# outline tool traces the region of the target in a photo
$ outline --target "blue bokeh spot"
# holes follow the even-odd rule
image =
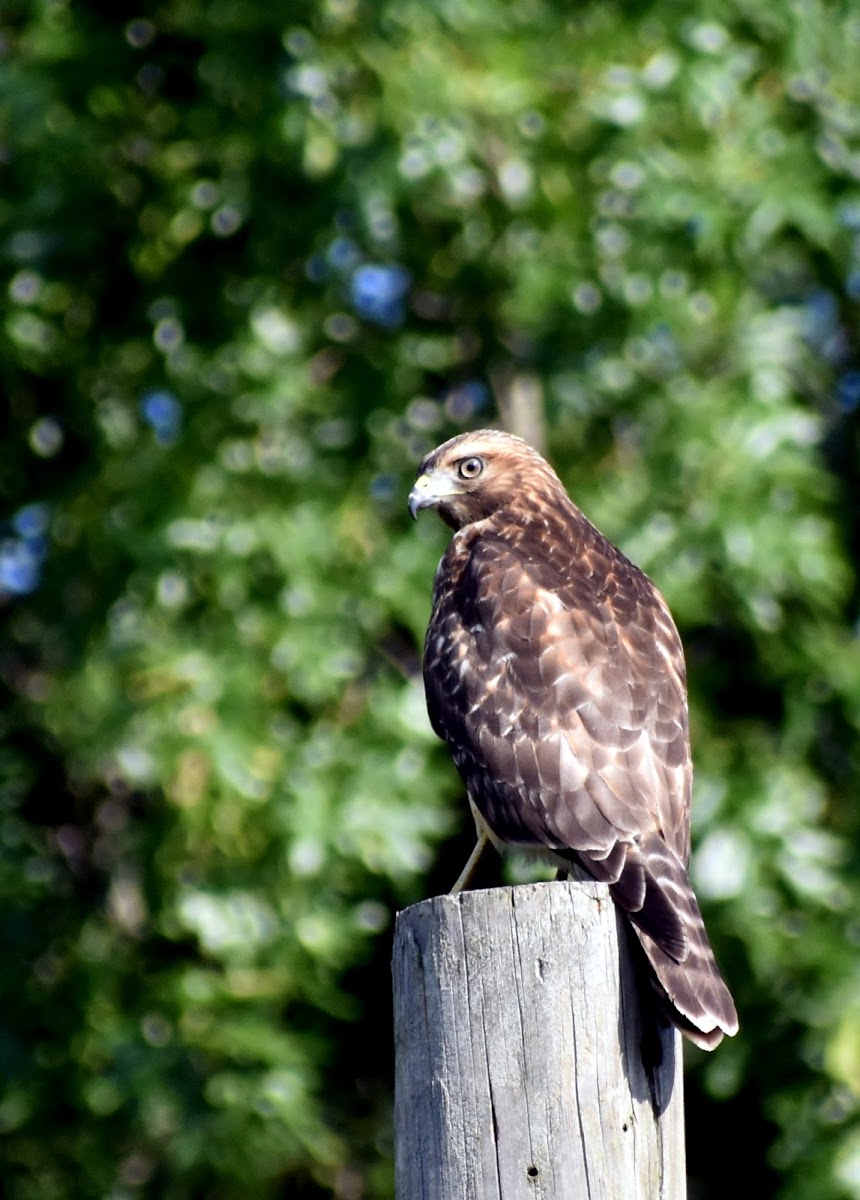
[[[35,591],[40,581],[42,555],[36,552],[24,541],[10,539],[0,545],[0,590],[13,595],[25,595]]]
[[[158,441],[164,444],[168,444],[176,440],[181,429],[182,409],[180,402],[171,392],[164,390],[157,390],[145,393],[140,402],[140,410],[143,417],[153,430]]]
[[[354,309],[363,319],[386,328],[394,328],[402,324],[406,314],[405,297],[411,281],[408,271],[400,265],[363,264],[354,271],[351,282],[351,299]]]
[[[12,527],[21,538],[30,542],[42,541],[50,523],[50,510],[47,504],[36,502],[24,506],[17,511],[11,519]]]
[[[837,400],[840,408],[846,412],[854,412],[860,405],[860,369],[852,369],[843,374],[837,383]]]

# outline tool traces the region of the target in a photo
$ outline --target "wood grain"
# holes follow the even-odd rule
[[[628,933],[604,884],[556,882],[472,892],[429,899],[398,914],[393,959],[396,1068],[396,1197],[405,1200],[683,1200],[685,1185],[680,1034],[659,1021],[648,1003],[644,1011]],[[643,1028],[652,1048],[661,1047],[662,1063],[647,1070],[642,1057]]]

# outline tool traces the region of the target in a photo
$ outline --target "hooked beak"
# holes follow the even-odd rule
[[[464,489],[444,471],[435,471],[420,475],[416,481],[408,497],[408,507],[413,519],[417,518],[418,511],[425,508],[437,507],[444,501],[454,496],[462,495]]]
[[[408,508],[413,520],[417,518],[419,510],[432,505],[434,501],[431,479],[428,474],[423,474],[417,480],[409,494],[408,501]]]

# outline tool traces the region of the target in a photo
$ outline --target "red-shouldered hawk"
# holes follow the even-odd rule
[[[499,431],[485,430],[451,438],[425,458],[409,498],[410,512],[432,506],[455,532],[437,571],[425,646],[424,677],[430,722],[448,746],[467,789],[480,837],[460,884],[487,842],[540,852],[562,866],[578,863],[595,880],[606,882],[645,950],[670,1020],[698,1045],[710,1049],[739,1028],[734,1003],[717,967],[688,875],[691,780],[685,665],[679,636],[666,604],[653,584],[583,516],[547,462],[522,440]]]

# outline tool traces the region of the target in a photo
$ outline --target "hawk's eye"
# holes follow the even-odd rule
[[[460,461],[458,468],[459,475],[466,480],[471,480],[477,478],[482,472],[484,468],[484,464],[482,459],[478,457],[471,457]]]

